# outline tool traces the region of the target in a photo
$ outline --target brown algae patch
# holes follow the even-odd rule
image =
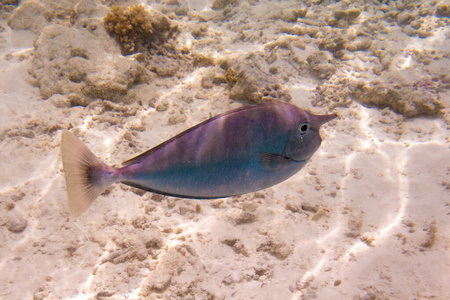
[[[119,6],[113,6],[104,19],[104,25],[108,33],[115,37],[120,44],[122,53],[126,55],[140,52],[144,52],[161,47],[165,43],[177,32],[178,25],[170,20],[163,14],[155,10],[151,10],[145,9],[143,5],[136,5],[129,7],[123,8]]]

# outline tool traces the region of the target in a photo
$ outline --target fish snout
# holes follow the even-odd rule
[[[315,126],[319,127],[328,122],[336,118],[337,118],[337,114],[330,114],[326,115],[313,115],[312,124],[313,122]]]

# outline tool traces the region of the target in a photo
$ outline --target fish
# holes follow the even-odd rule
[[[104,163],[88,149],[86,145],[68,130],[63,130],[61,141],[61,153],[69,207],[72,215],[79,216],[85,212],[99,195],[116,182],[155,193],[176,197],[196,199],[212,199],[230,197],[258,191],[275,185],[282,182],[295,174],[305,166],[308,161],[319,148],[322,140],[318,130],[322,125],[336,118],[337,114],[316,115],[285,102],[274,101],[266,103],[246,106],[213,117],[194,126],[141,154],[124,162],[120,168],[110,166]]]

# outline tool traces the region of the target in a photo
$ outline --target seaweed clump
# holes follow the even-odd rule
[[[113,6],[108,14],[104,17],[104,25],[108,33],[117,39],[120,45],[121,49],[123,55],[128,55],[140,52],[150,52],[153,50],[157,50],[171,38],[177,30],[177,25],[172,23],[165,15],[154,10],[147,10],[141,5],[135,5],[135,6],[123,8],[119,6]]]

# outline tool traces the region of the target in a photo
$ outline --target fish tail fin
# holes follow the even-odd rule
[[[96,198],[108,187],[117,180],[118,170],[105,164],[86,147],[74,134],[66,130],[62,131],[61,148],[62,160],[66,183],[69,207],[73,216],[78,216],[84,213],[91,205]]]

